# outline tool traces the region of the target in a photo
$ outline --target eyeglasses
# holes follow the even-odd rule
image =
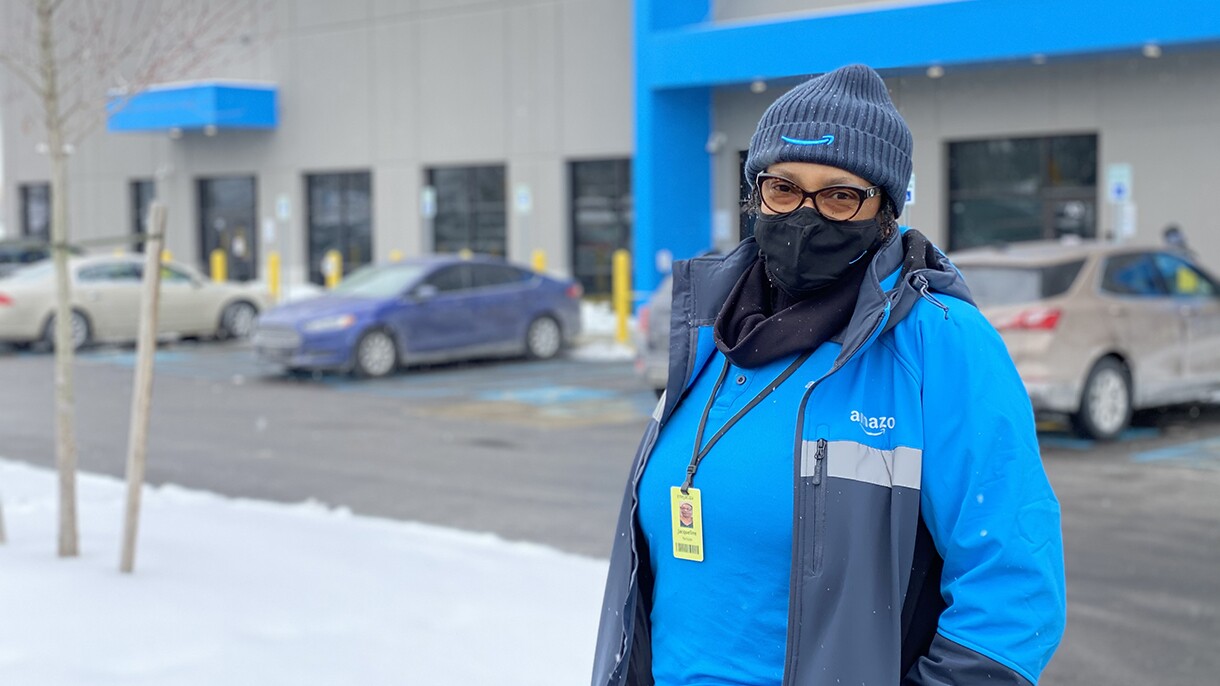
[[[865,201],[879,195],[882,189],[879,185],[866,188],[848,185],[839,185],[823,188],[816,191],[808,191],[789,179],[779,176],[761,172],[756,178],[756,186],[759,190],[762,203],[773,213],[781,215],[792,213],[801,207],[807,199],[812,199],[815,210],[825,218],[834,221],[849,221],[857,215]]]

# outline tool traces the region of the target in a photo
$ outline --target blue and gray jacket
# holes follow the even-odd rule
[[[977,310],[957,270],[925,238],[913,231],[891,237],[872,260],[849,325],[829,346],[839,346],[832,368],[815,372],[799,407],[793,457],[793,541],[784,686],[839,684],[938,686],[1035,684],[1064,632],[1066,605],[1059,506],[1042,467],[1029,399],[1000,337]],[[656,440],[700,369],[715,355],[712,325],[730,290],[757,256],[757,245],[749,238],[730,254],[675,262],[669,382],[638,449],[622,505],[610,565],[594,661],[593,686],[652,685],[650,607],[653,587],[646,543],[637,523],[637,486]]]

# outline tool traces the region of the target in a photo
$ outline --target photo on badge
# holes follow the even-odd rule
[[[702,521],[701,494],[698,488],[688,488],[684,494],[681,487],[671,487],[671,508],[673,528],[673,553],[675,558],[700,562],[704,560]]]

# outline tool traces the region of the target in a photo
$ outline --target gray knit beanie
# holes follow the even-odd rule
[[[764,113],[751,140],[744,172],[752,188],[757,175],[773,164],[786,161],[819,163],[843,169],[882,187],[894,205],[896,216],[902,213],[912,169],[912,137],[909,129],[890,99],[885,83],[875,71],[864,65],[855,64],[843,67],[804,82],[778,98]]]

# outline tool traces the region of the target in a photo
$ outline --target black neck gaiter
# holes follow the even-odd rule
[[[794,353],[814,349],[837,334],[850,322],[861,285],[871,258],[871,253],[829,283],[798,298],[773,284],[768,276],[764,261],[760,258],[751,265],[735,285],[715,321],[713,331],[717,347],[734,365],[745,368],[755,368]]]

